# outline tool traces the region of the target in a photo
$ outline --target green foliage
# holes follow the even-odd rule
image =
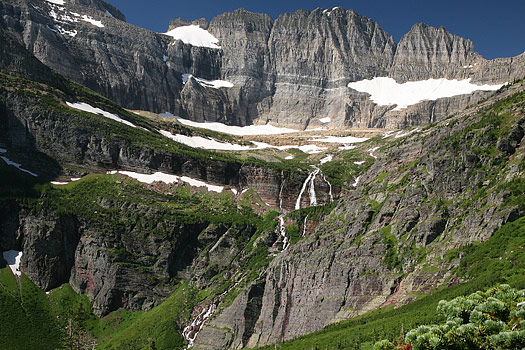
[[[525,347],[525,305],[516,306],[525,300],[525,290],[519,290],[512,288],[508,285],[500,285],[483,292],[475,292],[466,297],[461,296],[449,301],[441,300],[437,307],[437,313],[442,317],[443,321],[440,325],[423,325],[411,330],[406,334],[405,343],[411,345],[414,350],[461,349],[517,349]],[[387,347],[382,347],[386,342],[377,342],[374,348],[382,349]]]
[[[175,292],[167,299],[163,303],[146,313],[138,313],[134,320],[125,327],[117,328],[114,333],[106,339],[101,340],[97,347],[97,350],[122,350],[151,349],[162,350],[183,349],[185,342],[181,334],[181,321],[188,318],[194,304],[195,291],[190,288],[187,282],[181,284]]]
[[[62,347],[64,336],[61,332],[55,318],[53,316],[45,293],[37,287],[23,274],[18,283],[10,269],[5,266],[0,268],[0,337],[1,347],[5,349],[18,350],[32,349],[53,350]]]
[[[381,228],[382,240],[383,244],[386,246],[386,253],[383,262],[388,268],[390,270],[399,269],[401,266],[401,262],[398,256],[397,249],[397,240],[395,236],[391,232],[391,226],[389,225]]]

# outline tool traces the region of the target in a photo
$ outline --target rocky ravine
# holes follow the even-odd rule
[[[470,79],[476,83],[505,83],[525,76],[525,56],[487,61],[474,51],[472,42],[449,33],[445,29],[416,24],[397,44],[377,23],[352,11],[339,8],[282,14],[275,22],[268,15],[252,13],[242,9],[215,17],[209,23],[203,19],[193,22],[218,37],[220,49],[192,46],[166,36],[127,24],[120,12],[101,0],[81,1],[66,1],[64,6],[36,0],[3,0],[0,4],[2,27],[16,34],[21,42],[43,62],[60,73],[101,93],[125,107],[160,112],[168,111],[193,120],[219,121],[240,125],[269,122],[299,128],[326,126],[336,128],[343,126],[399,128],[441,119],[479,101],[487,92],[441,99],[433,103],[420,103],[407,109],[392,111],[393,107],[375,105],[365,94],[346,87],[349,82],[384,76],[392,77],[401,82],[433,78]],[[209,80],[222,79],[235,84],[232,88],[215,89],[190,79],[189,84],[182,84],[182,73]],[[190,23],[179,19],[171,22],[170,29]],[[321,122],[326,118],[332,119],[329,125]]]

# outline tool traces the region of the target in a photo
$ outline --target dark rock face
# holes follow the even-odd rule
[[[189,22],[179,18],[170,22],[169,29],[191,24],[200,26],[218,38],[221,49],[194,47],[160,34],[125,23],[123,15],[112,6],[101,0],[79,0],[66,2],[64,7],[44,1],[26,0],[22,1],[7,0],[0,2],[1,26],[13,33],[41,61],[58,72],[99,92],[127,108],[171,113],[194,120],[219,121],[236,125],[270,122],[297,128],[321,126],[320,118],[332,118],[331,127],[377,127],[396,128],[426,123],[435,105],[424,102],[400,111],[391,111],[389,107],[379,106],[370,101],[367,95],[346,87],[349,82],[389,75],[400,82],[433,78],[468,79],[480,84],[504,83],[525,76],[525,55],[488,61],[475,52],[472,42],[449,33],[445,29],[416,24],[397,44],[377,23],[352,11],[338,8],[282,14],[275,22],[268,15],[252,13],[243,9],[217,16],[209,22],[204,19]],[[459,96],[436,101],[435,121],[478,101],[477,97]],[[223,79],[233,83],[235,87],[215,89],[195,82],[183,85],[181,75],[190,73],[205,80]]]

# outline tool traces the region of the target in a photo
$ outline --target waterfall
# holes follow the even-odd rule
[[[320,169],[314,166],[314,171],[310,181],[309,193],[310,197],[310,204],[311,206],[315,206],[317,205],[317,201],[316,196],[314,184],[315,178],[320,171]]]
[[[188,345],[186,346],[186,350],[192,347],[200,331],[204,325],[216,311],[219,304],[224,296],[228,293],[240,283],[244,277],[241,278],[241,279],[218,296],[199,313],[192,321],[189,325],[185,327],[182,333],[183,337],[188,341]]]
[[[306,215],[304,219],[303,227],[303,231],[302,235],[304,238],[306,231],[306,227],[308,215]]]
[[[279,231],[281,236],[283,240],[283,250],[287,249],[289,245],[289,241],[287,236],[286,235],[286,229],[284,223],[284,214],[282,204],[283,200],[282,195],[284,184],[283,171],[281,174],[281,185],[279,193],[279,218],[278,216],[279,224]]]
[[[332,187],[331,183],[327,180],[324,174],[322,176],[324,181],[328,184],[329,188],[329,192],[330,202],[332,203],[334,201],[332,191]]]
[[[303,185],[296,201],[295,210],[297,210],[301,209],[301,199],[303,194],[307,187],[309,183],[310,185],[309,189],[310,201],[310,205],[314,206],[317,205],[316,192],[315,194],[314,182],[315,178],[320,171],[320,169],[315,166],[311,166],[315,169],[314,170],[310,172]]]
[[[434,103],[432,107],[431,116],[430,123],[433,123],[434,121],[434,113],[435,105]]]

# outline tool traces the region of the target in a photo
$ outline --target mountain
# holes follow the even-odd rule
[[[487,61],[473,51],[472,42],[419,23],[397,44],[376,23],[353,12],[338,8],[284,14],[276,20],[241,9],[206,21],[172,20],[167,36],[126,24],[123,14],[101,0],[2,1],[0,72],[0,286],[0,344],[10,348],[168,349],[313,348],[351,349],[384,338],[392,338],[417,325],[441,321],[435,309],[440,299],[451,299],[504,282],[523,289],[524,169],[525,81],[494,87],[523,73],[523,56]],[[425,88],[465,91],[450,79],[467,79],[490,87],[470,94],[424,101]],[[392,126],[413,125],[403,130],[344,130],[343,126]],[[327,125],[336,129],[296,133],[282,126]],[[237,128],[204,120],[234,124],[259,123],[270,119],[282,128],[265,125]],[[169,110],[188,119],[153,113]],[[514,317],[519,330],[523,316]]]
[[[128,24],[121,13],[103,1],[25,1],[2,1],[2,27],[14,33],[37,58],[56,71],[81,84],[89,87],[127,108],[166,112],[197,121],[219,121],[234,125],[261,124],[271,123],[299,128],[326,126],[336,129],[340,126],[394,128],[423,124],[433,118],[438,120],[482,99],[486,94],[482,92],[438,99],[434,102],[422,102],[400,110],[370,102],[369,96],[347,87],[348,83],[379,77],[392,77],[399,83],[441,78],[454,79],[471,79],[472,83],[494,85],[513,81],[525,75],[523,54],[514,58],[486,60],[474,51],[472,42],[448,33],[445,29],[416,24],[397,44],[377,23],[350,10],[336,8],[283,14],[274,21],[268,15],[252,13],[242,9],[215,17],[209,23],[204,19],[191,23],[181,19],[172,21],[169,29],[198,26],[219,40],[218,48],[187,44],[181,41]],[[182,74],[189,74],[206,80],[224,80],[232,83],[234,87],[216,89],[197,83],[184,84]]]

